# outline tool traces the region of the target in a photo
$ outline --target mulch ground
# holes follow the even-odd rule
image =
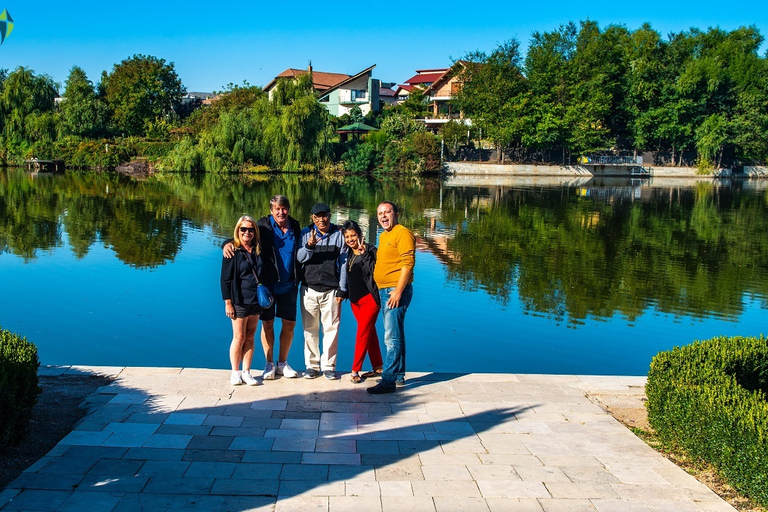
[[[67,435],[81,418],[86,414],[86,410],[78,407],[86,397],[102,386],[107,385],[110,381],[108,377],[88,375],[63,375],[52,377],[39,377],[39,383],[42,390],[33,412],[29,435],[20,445],[0,451],[0,491],[10,483],[28,467],[49,452],[61,439]]]

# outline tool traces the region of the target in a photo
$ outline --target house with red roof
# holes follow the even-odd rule
[[[310,63],[306,70],[291,68],[287,69],[278,75],[264,87],[264,91],[268,93],[271,100],[277,83],[282,79],[291,80],[310,72],[312,76],[313,88],[323,106],[333,115],[337,117],[349,113],[357,106],[362,111],[363,115],[380,109],[379,97],[380,81],[372,77],[372,71],[375,64],[353,75],[319,71],[315,71]]]
[[[407,80],[405,84],[399,85],[395,92],[400,103],[406,99],[413,90],[419,90],[429,102],[430,116],[423,120],[427,128],[432,131],[436,131],[451,119],[463,119],[464,123],[471,124],[470,119],[464,119],[463,114],[450,104],[450,100],[458,94],[462,86],[461,74],[466,66],[466,61],[458,60],[449,68],[439,68],[416,70],[417,74]]]

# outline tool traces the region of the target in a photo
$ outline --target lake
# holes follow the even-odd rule
[[[643,375],[656,352],[718,335],[757,336],[764,332],[768,293],[768,194],[765,181],[665,182],[661,180],[528,183],[522,180],[481,186],[461,181],[420,178],[376,180],[364,177],[163,174],[138,182],[113,173],[69,172],[59,175],[32,174],[18,169],[2,169],[0,181],[0,325],[37,344],[42,364],[229,368],[227,352],[232,333],[219,292],[220,246],[241,214],[265,215],[271,195],[282,193],[292,201],[292,215],[306,226],[311,206],[320,200],[333,206],[332,221],[358,220],[370,241],[376,238],[375,208],[381,200],[393,200],[402,210],[400,221],[417,234],[414,298],[406,319],[409,371]],[[337,371],[350,370],[356,324],[348,303],[344,302]],[[288,361],[297,369],[304,369],[300,321]],[[257,341],[254,368],[262,368],[264,360]]]

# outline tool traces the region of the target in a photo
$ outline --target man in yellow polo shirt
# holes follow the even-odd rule
[[[395,393],[397,383],[404,383],[406,350],[404,326],[405,314],[411,302],[413,293],[412,283],[415,260],[415,239],[412,232],[398,223],[397,207],[388,200],[379,204],[377,210],[378,222],[384,230],[380,235],[374,272],[374,279],[379,290],[385,331],[384,338],[386,353],[381,381],[366,391],[371,394]]]

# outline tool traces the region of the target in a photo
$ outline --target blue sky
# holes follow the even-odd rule
[[[763,35],[768,37],[768,8],[762,2],[738,0],[726,2],[701,1],[595,2],[516,2],[511,0],[407,2],[230,2],[214,7],[214,2],[114,2],[0,0],[0,10],[7,9],[16,23],[13,32],[0,47],[0,68],[30,67],[37,73],[46,73],[62,85],[73,65],[81,66],[95,83],[102,72],[134,54],[149,54],[172,62],[188,91],[218,91],[230,82],[263,85],[287,67],[305,68],[310,60],[316,70],[353,74],[375,63],[374,76],[384,81],[403,82],[418,68],[447,67],[454,60],[473,50],[490,51],[500,43],[515,36],[525,48],[533,31],[549,31],[568,21],[595,20],[603,27],[620,23],[634,30],[647,21],[663,35],[693,27],[704,29],[715,26],[727,30],[755,24]]]

